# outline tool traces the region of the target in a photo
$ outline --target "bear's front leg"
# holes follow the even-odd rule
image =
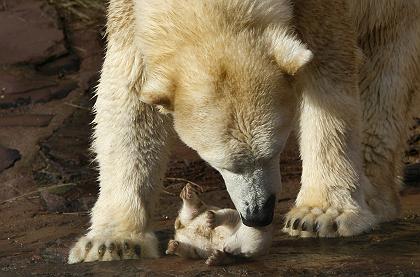
[[[149,219],[156,200],[159,186],[164,175],[168,154],[167,140],[172,134],[172,126],[170,118],[159,113],[153,108],[139,101],[140,88],[143,81],[143,65],[142,56],[134,42],[134,27],[132,6],[120,1],[110,1],[110,15],[108,25],[108,46],[95,106],[95,124],[93,149],[96,153],[99,170],[100,194],[91,214],[91,226],[88,233],[79,240],[70,251],[68,262],[72,263],[103,260],[114,260],[144,257],[158,257],[157,239],[149,229]]]
[[[153,234],[148,229],[149,218],[154,206],[159,186],[164,174],[168,153],[166,142],[168,135],[167,130],[171,127],[167,123],[168,119],[161,116],[153,109],[138,102],[135,95],[124,89],[125,84],[119,84],[105,75],[99,88],[96,108],[94,149],[97,153],[97,160],[99,164],[99,171],[100,191],[98,199],[92,210],[91,227],[89,232],[72,249],[69,256],[69,263],[102,260],[128,259],[141,257],[157,257],[157,241]],[[113,251],[113,255],[106,255],[109,251]],[[109,245],[116,247],[114,252]],[[141,247],[141,251],[133,251]],[[135,253],[132,255],[125,252]]]
[[[300,124],[300,133],[301,155],[303,160],[302,187],[297,197],[295,207],[286,215],[285,224],[283,231],[293,236],[310,237],[316,236],[323,237],[349,236],[356,235],[369,230],[378,222],[366,202],[364,191],[371,186],[363,171],[360,134],[361,111],[356,80],[333,81],[324,76],[312,76],[306,78],[307,82],[303,91]]]
[[[140,255],[125,255],[125,251],[119,252],[115,250],[113,255],[109,256],[105,255],[109,249],[108,245],[113,245],[117,248],[126,244],[131,249],[141,248],[143,250],[132,253],[141,253],[142,257],[157,257],[157,241],[153,234],[148,229],[149,218],[154,206],[159,186],[164,174],[168,151],[166,144],[169,126],[168,119],[158,114],[154,109],[139,102],[135,95],[130,91],[126,90],[126,83],[120,83],[108,75],[106,67],[98,92],[98,97],[95,108],[96,109],[94,150],[96,151],[99,168],[100,193],[97,201],[92,210],[91,227],[87,235],[80,240],[71,251],[69,257],[69,264],[83,261],[108,260],[131,258],[138,258]]]

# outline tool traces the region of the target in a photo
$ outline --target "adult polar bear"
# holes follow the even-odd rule
[[[149,220],[165,169],[169,151],[168,144],[175,130],[184,142],[194,149],[223,175],[228,190],[244,222],[240,230],[256,236],[239,236],[227,244],[226,250],[236,254],[257,255],[270,236],[262,233],[260,227],[271,223],[276,193],[280,184],[278,163],[279,155],[293,125],[296,114],[300,117],[300,143],[303,162],[302,185],[294,207],[287,215],[284,231],[292,235],[329,237],[355,235],[368,230],[378,223],[395,218],[398,212],[397,178],[406,135],[409,107],[413,105],[419,82],[420,46],[420,1],[380,0],[362,1],[312,0],[110,0],[108,19],[108,48],[97,93],[94,147],[100,171],[100,195],[92,211],[91,230],[75,244],[69,255],[69,263],[157,256],[156,239],[150,229]]]

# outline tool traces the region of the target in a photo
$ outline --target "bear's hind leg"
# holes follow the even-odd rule
[[[397,218],[399,211],[399,192],[400,187],[398,178],[401,176],[402,160],[408,136],[408,127],[411,121],[411,112],[417,102],[420,92],[418,88],[420,71],[420,19],[407,17],[409,18],[401,18],[401,22],[392,28],[376,28],[368,35],[360,40],[366,59],[361,69],[361,75],[360,85],[363,110],[363,153],[366,174],[373,186],[366,188],[366,197],[369,205],[382,222]],[[388,37],[394,38],[390,41],[379,39]]]

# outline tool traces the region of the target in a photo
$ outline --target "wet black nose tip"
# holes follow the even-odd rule
[[[273,220],[275,204],[276,202],[276,198],[274,194],[272,194],[263,205],[261,209],[258,205],[253,208],[254,209],[247,208],[245,216],[241,214],[241,217],[243,224],[249,227],[261,227],[266,226],[271,224]]]

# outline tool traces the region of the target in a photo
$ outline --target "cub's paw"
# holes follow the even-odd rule
[[[310,207],[304,206],[300,207],[296,207],[289,211],[285,218],[285,225],[282,231],[292,236],[309,237],[326,237],[349,236],[353,236],[372,229],[376,222],[375,216],[367,209],[363,211],[353,210],[341,210],[331,207],[324,209],[317,207]]]
[[[106,261],[132,259],[137,259],[143,257],[148,257],[153,258],[158,257],[157,246],[157,240],[153,233],[149,233],[144,235],[135,237],[130,235],[129,238],[121,238],[103,237],[95,236],[91,237],[88,235],[80,238],[70,251],[68,259],[68,263],[71,264],[83,262]]]
[[[168,255],[175,255],[178,249],[179,245],[180,245],[178,241],[174,240],[170,240],[168,244],[168,245],[167,249],[165,253]]]
[[[189,183],[185,185],[181,191],[180,196],[181,199],[188,200],[193,200],[198,198],[198,193],[196,189],[190,184]]]
[[[217,227],[218,225],[216,221],[216,213],[213,211],[210,210],[206,212],[206,227],[213,229]]]
[[[215,250],[207,259],[205,263],[209,266],[215,266],[224,265],[230,263],[232,259],[231,258],[228,254],[218,250]]]

